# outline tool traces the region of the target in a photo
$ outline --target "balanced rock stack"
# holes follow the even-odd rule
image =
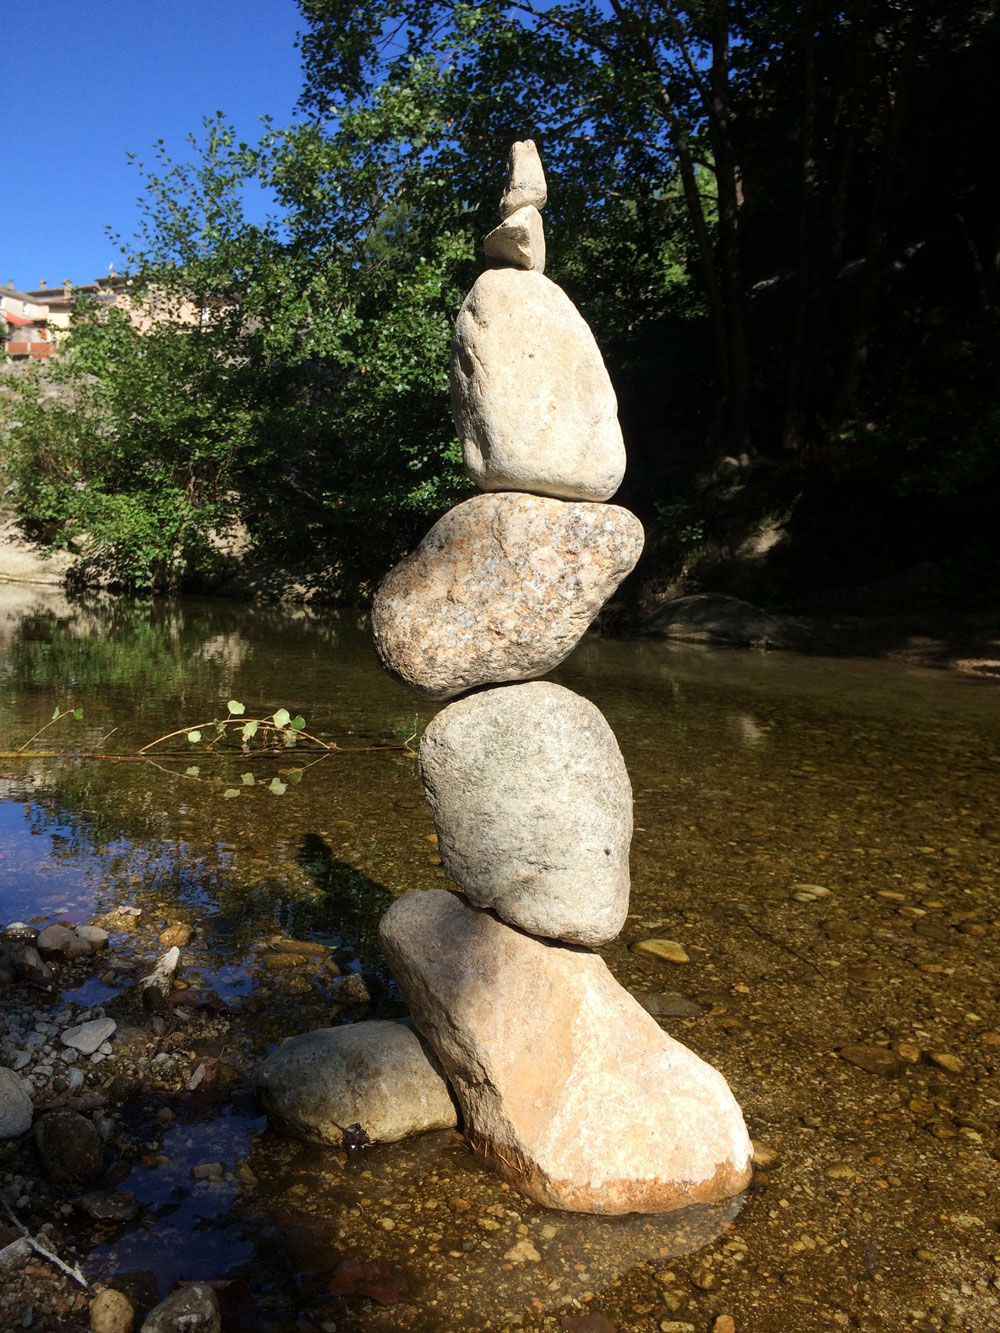
[[[740,1110],[722,1075],[669,1036],[617,982],[593,948],[616,937],[628,912],[632,790],[614,735],[596,706],[559,685],[535,680],[565,658],[641,554],[643,533],[635,516],[607,503],[623,478],[625,455],[611,382],[589,328],[562,290],[543,275],[545,182],[533,142],[512,147],[499,225],[484,241],[491,267],[479,277],[456,318],[452,367],[453,406],[467,471],[484,493],[452,509],[384,580],[372,605],[373,636],[384,667],[427,699],[456,699],[431,721],[420,746],[420,768],[447,874],[463,892],[415,891],[396,901],[381,921],[380,940],[419,1031],[439,1058],[458,1100],[467,1137],[514,1184],[544,1206],[597,1213],[653,1212],[730,1197],[749,1180],[751,1149]]]

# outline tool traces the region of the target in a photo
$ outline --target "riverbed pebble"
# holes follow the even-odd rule
[[[392,1142],[430,1129],[451,1128],[457,1123],[456,1109],[445,1078],[435,1057],[416,1033],[403,1025],[380,1020],[302,1033],[282,1041],[257,1069],[253,1080],[261,1103],[274,1125],[304,1140],[341,1146],[346,1126],[359,1124],[371,1142]]]
[[[131,1333],[134,1325],[134,1311],[131,1303],[123,1293],[111,1288],[106,1288],[93,1299],[90,1310],[90,1325],[92,1333]]]
[[[679,964],[690,963],[690,958],[683,944],[676,941],[658,938],[650,938],[633,943],[631,947],[634,953],[648,956]]]
[[[871,1045],[854,1045],[843,1047],[840,1052],[841,1059],[869,1073],[889,1077],[893,1077],[899,1074],[903,1066],[903,1061],[895,1052],[886,1047]]]
[[[30,1091],[24,1080],[13,1070],[7,1067],[0,1067],[0,1139],[16,1138],[31,1128],[33,1110],[33,1105]]]
[[[221,1333],[221,1315],[218,1299],[208,1282],[195,1282],[177,1289],[151,1311],[142,1325],[140,1333]]]

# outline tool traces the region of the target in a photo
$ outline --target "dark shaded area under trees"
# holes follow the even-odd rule
[[[192,164],[173,164],[161,148],[146,179],[146,230],[127,250],[135,288],[190,299],[212,316],[196,329],[165,322],[140,338],[122,318],[84,318],[59,371],[65,391],[36,404],[28,384],[6,407],[5,463],[20,513],[54,541],[87,538],[94,568],[128,586],[195,584],[225,561],[216,536],[239,522],[257,558],[327,570],[325,592],[354,599],[467,487],[460,476],[447,395],[449,322],[479,268],[479,238],[495,224],[505,151],[512,138],[535,138],[549,175],[549,275],[567,289],[593,327],[618,389],[631,466],[619,498],[645,521],[651,538],[632,590],[636,599],[708,587],[790,607],[816,606],[843,589],[889,579],[890,596],[971,608],[987,603],[1000,568],[995,515],[1000,417],[1000,168],[993,136],[1000,119],[1000,26],[995,2],[906,0],[672,4],[664,0],[553,4],[503,0],[303,0],[303,121],[285,129],[266,124],[259,144],[237,144],[221,116],[207,122]],[[241,190],[252,179],[276,199],[273,221],[249,225]]]

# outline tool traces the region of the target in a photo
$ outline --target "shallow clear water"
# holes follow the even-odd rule
[[[93,1272],[153,1269],[162,1290],[178,1276],[241,1277],[259,1305],[246,1327],[308,1313],[318,1328],[547,1326],[573,1298],[629,1330],[685,1319],[700,1329],[728,1310],[742,1330],[908,1326],[995,1327],[997,1228],[998,993],[1000,693],[994,683],[872,661],[827,660],[588,639],[552,678],[590,698],[605,712],[627,760],[635,795],[632,916],[604,955],[621,983],[639,996],[683,995],[701,1006],[701,1017],[662,1020],[669,1031],[724,1070],[745,1110],[752,1135],[778,1155],[744,1203],[662,1219],[566,1218],[515,1198],[450,1134],[372,1152],[356,1172],[335,1153],[278,1140],[247,1107],[172,1126],[123,1180],[147,1208],[143,1225],[100,1240],[90,1256]],[[362,619],[350,614],[202,603],[66,602],[58,595],[6,587],[0,605],[0,751],[14,751],[61,708],[83,706],[83,720],[60,719],[29,748],[63,758],[0,758],[0,920],[89,920],[124,904],[142,908],[139,931],[112,937],[117,958],[153,961],[158,930],[175,919],[198,928],[184,955],[185,977],[241,1007],[226,1054],[246,1071],[277,1037],[330,1021],[321,978],[288,989],[262,967],[261,943],[276,930],[333,944],[343,965],[380,976],[373,1013],[403,1012],[376,951],[375,923],[393,895],[444,882],[408,740],[435,712],[378,671]],[[232,697],[258,718],[285,706],[336,751],[223,756],[175,737],[142,763],[133,754],[155,738],[223,716]],[[393,1308],[328,1295],[324,1283],[343,1254],[389,1259],[406,1270],[410,1293]],[[842,1048],[893,1042],[918,1049],[893,1079],[870,1074],[840,1057]],[[628,946],[650,935],[682,941],[692,961],[682,966],[633,953]],[[69,997],[91,1005],[118,993],[95,969]],[[537,1245],[539,1262],[504,1262],[504,1253],[524,1234]],[[220,1159],[227,1170],[221,1182],[193,1182],[190,1166]],[[957,1073],[934,1062],[942,1050],[962,1060]],[[828,893],[802,902],[800,884],[819,884]]]

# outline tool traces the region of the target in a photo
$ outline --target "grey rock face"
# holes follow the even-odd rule
[[[603,604],[638,560],[643,540],[641,524],[628,510],[615,506],[561,501],[521,494],[478,495],[454,508],[434,525],[414,552],[393,568],[379,587],[372,606],[372,625],[376,648],[384,667],[429,699],[446,699],[481,685],[533,678],[551,669],[571,652]]]
[[[628,856],[632,829],[632,793],[624,762],[610,727],[596,706],[555,683],[534,682],[484,690],[449,705],[428,725],[420,745],[420,768],[438,835],[438,845],[445,871],[477,906],[493,908],[505,922],[532,933],[595,947],[618,934],[627,915],[629,892]]]
[[[751,1146],[740,1111],[722,1075],[666,1034],[615,980],[599,955],[571,946],[544,942],[514,930],[452,893],[430,891],[407,894],[392,905],[381,922],[380,940],[419,1029],[435,1049],[460,1102],[466,1132],[473,1145],[530,1197],[548,1207],[595,1213],[653,1212],[732,1197],[746,1185],[751,1175]]]
[[[484,254],[489,261],[543,273],[546,253],[543,222],[539,210],[530,204],[514,212],[484,238]]]
[[[84,1116],[70,1110],[54,1110],[43,1115],[35,1126],[35,1139],[46,1173],[51,1180],[57,1183],[79,1183],[98,1178],[103,1173],[103,1164],[100,1137],[95,1125]]]
[[[0,1140],[13,1138],[25,1133],[31,1128],[33,1109],[32,1098],[27,1085],[14,1071],[6,1067],[0,1067]]]
[[[468,476],[484,491],[520,490],[563,498],[600,501],[608,500],[620,486],[626,461],[615,396],[604,362],[590,329],[566,294],[539,272],[507,267],[487,270],[477,280],[458,313],[454,331],[451,370],[452,407]]]
[[[345,1127],[359,1123],[373,1142],[393,1142],[427,1130],[455,1127],[458,1118],[444,1075],[420,1038],[411,1029],[394,1022],[373,1021],[311,1031],[286,1039],[263,1061],[254,1078],[257,1094],[268,1115],[278,1127],[306,1141],[340,1145]]]
[[[92,1054],[115,1033],[117,1026],[115,1020],[108,1018],[98,1018],[66,1029],[61,1035],[61,1040],[64,1045],[86,1055]]]
[[[36,947],[43,958],[47,960],[67,956],[75,941],[75,932],[64,925],[56,922],[45,927],[38,936]]]
[[[177,1289],[151,1311],[141,1326],[141,1333],[221,1333],[221,1313],[217,1297],[209,1284],[204,1282],[196,1282]]]

